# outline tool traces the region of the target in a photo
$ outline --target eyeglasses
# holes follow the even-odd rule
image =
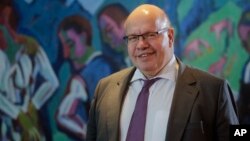
[[[164,28],[160,30],[155,32],[148,32],[143,34],[137,35],[128,35],[123,37],[124,41],[128,44],[126,45],[131,45],[139,43],[138,42],[140,37],[141,37],[145,40],[148,41],[154,39],[160,34],[165,33],[163,32],[168,31],[168,28]]]

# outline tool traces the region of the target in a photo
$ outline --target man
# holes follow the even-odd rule
[[[236,108],[231,89],[226,81],[194,68],[189,67],[176,58],[174,54],[173,44],[174,40],[174,31],[166,14],[159,8],[153,5],[144,4],[138,7],[130,14],[125,22],[125,32],[126,36],[124,38],[127,42],[127,47],[129,56],[135,66],[121,71],[101,80],[97,86],[94,98],[91,106],[87,134],[87,141],[131,141],[135,139],[138,141],[151,141],[208,140],[229,140],[229,124],[238,124],[237,113]],[[150,93],[147,104],[147,112],[144,116],[140,116],[146,111],[137,111],[138,107],[142,107],[138,102],[142,102],[139,93],[145,83],[150,79],[154,80],[157,79],[148,91]],[[145,124],[141,124],[146,116]],[[134,122],[136,118],[140,119]],[[139,128],[144,126],[146,128]]]

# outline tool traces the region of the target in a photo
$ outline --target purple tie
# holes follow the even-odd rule
[[[160,78],[157,78],[149,80],[144,80],[144,84],[141,91],[138,96],[134,111],[131,119],[127,134],[126,141],[144,141],[145,123],[146,123],[147,109],[148,99],[149,93],[149,89],[153,83],[159,79]]]

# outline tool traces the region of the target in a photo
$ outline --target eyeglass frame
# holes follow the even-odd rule
[[[150,33],[151,35],[155,35],[151,37],[152,39],[157,37],[158,35],[163,33],[169,30],[169,29],[170,28],[166,27],[159,30],[160,31],[151,32],[147,32],[142,34],[136,35],[127,35],[123,37],[123,39],[128,46],[129,42],[129,37],[134,37],[135,41],[134,39],[134,43],[138,43],[138,42],[141,36],[143,40],[148,40],[150,37]]]

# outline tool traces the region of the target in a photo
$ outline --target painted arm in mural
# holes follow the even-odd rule
[[[0,111],[1,111],[13,119],[16,119],[19,113],[19,109],[7,98],[9,90],[11,89],[8,85],[8,73],[10,68],[10,64],[5,53],[1,50],[0,51],[0,83]]]
[[[81,76],[74,76],[69,82],[69,89],[61,103],[57,114],[57,121],[59,125],[59,127],[62,127],[64,131],[65,130],[71,134],[73,133],[74,135],[83,139],[85,138],[86,134],[87,127],[86,122],[81,115],[81,113],[77,113],[80,112],[84,112],[83,108],[87,108],[82,105],[87,102],[88,96],[85,88],[85,84],[84,81]],[[78,111],[79,107],[81,109]],[[88,113],[84,113],[82,114],[87,114]]]
[[[57,78],[54,72],[46,55],[42,48],[40,46],[38,53],[37,53],[35,58],[35,62],[37,66],[34,67],[35,71],[39,71],[39,73],[45,81],[40,85],[39,85],[37,89],[34,93],[34,95],[32,99],[32,103],[35,105],[36,109],[40,109],[44,104],[52,95],[55,91],[59,85],[58,79]]]
[[[1,91],[0,93],[0,111],[1,111],[13,119],[16,119],[18,115],[20,112],[20,110],[4,96],[2,95],[4,95]]]
[[[32,100],[32,102],[36,109],[40,109],[43,105],[52,95],[55,91],[59,84],[58,80],[45,53],[41,46],[38,44],[36,40],[31,37],[24,35],[16,35],[16,40],[19,44],[23,45],[23,48],[18,52],[17,57],[18,64],[21,64],[20,68],[25,77],[20,77],[20,79],[24,82],[29,83],[29,87],[30,92],[29,94]],[[26,55],[30,59],[24,59]],[[24,64],[26,65],[21,65]]]

